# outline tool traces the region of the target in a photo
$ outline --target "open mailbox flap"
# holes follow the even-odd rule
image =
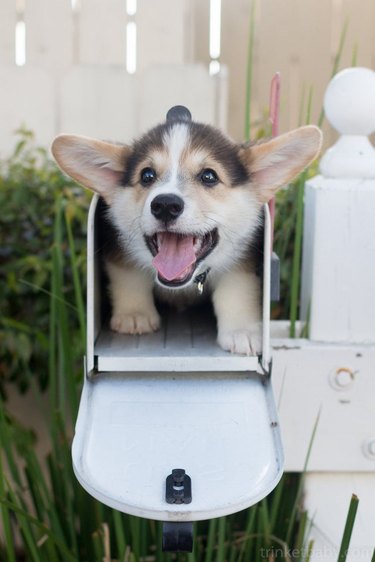
[[[167,329],[160,335],[134,337],[113,335],[101,324],[98,283],[98,263],[95,257],[95,210],[97,202],[94,198],[89,216],[88,265],[88,324],[87,373],[83,389],[73,445],[73,464],[77,478],[89,493],[104,503],[129,514],[165,521],[189,521],[207,519],[233,513],[252,505],[267,495],[279,481],[283,468],[283,455],[279,427],[268,368],[270,363],[269,341],[270,279],[270,222],[268,208],[265,209],[265,222],[263,354],[261,358],[235,356],[219,349],[215,341],[215,329],[210,323],[202,325],[202,320],[171,319],[173,327],[169,338]],[[174,469],[184,469],[191,480],[191,503],[168,503],[166,497],[166,479]]]

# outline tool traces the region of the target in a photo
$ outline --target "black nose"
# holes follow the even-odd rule
[[[175,220],[178,216],[182,214],[184,207],[184,201],[178,196],[174,194],[162,194],[155,197],[151,203],[151,212],[155,218],[165,223]]]

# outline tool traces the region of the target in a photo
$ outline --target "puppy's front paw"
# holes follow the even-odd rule
[[[146,334],[158,330],[160,326],[160,317],[156,310],[155,311],[141,312],[133,311],[135,312],[120,313],[116,313],[111,317],[110,326],[111,330],[125,334]]]
[[[244,329],[218,332],[218,342],[222,349],[238,354],[250,356],[260,354],[262,349],[262,340],[261,327],[258,325],[252,329]]]

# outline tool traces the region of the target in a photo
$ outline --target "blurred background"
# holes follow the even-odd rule
[[[318,122],[324,90],[332,73],[335,58],[340,51],[341,68],[352,64],[373,67],[375,55],[374,29],[375,7],[373,0],[361,0],[360,7],[354,0],[49,0],[0,0],[0,80],[2,85],[0,107],[0,154],[6,153],[14,143],[13,131],[22,124],[35,132],[37,141],[46,147],[57,132],[73,132],[126,142],[150,126],[162,120],[168,108],[176,104],[184,104],[190,107],[195,118],[216,124],[225,129],[237,140],[244,140],[245,102],[251,98],[251,122],[262,127],[268,103],[270,81],[276,70],[282,74],[281,132],[294,127],[306,120],[306,106],[311,98],[311,122]]]

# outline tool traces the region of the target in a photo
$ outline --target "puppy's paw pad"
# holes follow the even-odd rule
[[[255,329],[251,330],[236,330],[223,332],[218,335],[218,344],[225,350],[237,354],[252,356],[260,354],[262,349],[262,338],[260,329]]]
[[[159,329],[160,325],[160,317],[156,311],[151,313],[141,313],[137,312],[124,314],[116,314],[112,316],[110,323],[111,330],[124,334],[143,334],[150,333]]]

